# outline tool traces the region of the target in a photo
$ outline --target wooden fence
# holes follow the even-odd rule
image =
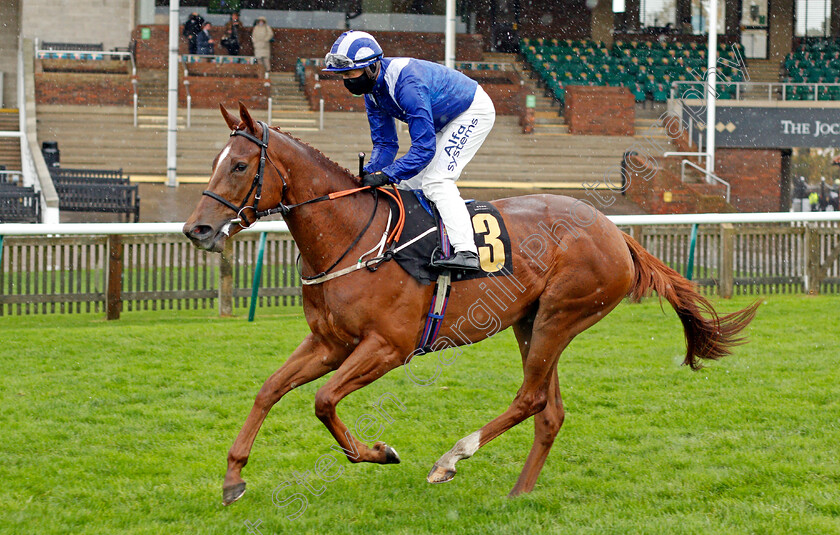
[[[0,314],[106,312],[109,318],[119,317],[120,311],[219,307],[222,312],[248,304],[258,252],[259,232],[237,234],[225,256],[200,251],[179,234],[28,236],[6,236],[0,247],[2,266],[0,270]],[[722,295],[792,293],[840,293],[840,228],[837,221],[816,223],[700,224],[695,253],[694,279],[703,293]],[[259,306],[300,304],[300,281],[296,266],[297,249],[288,232],[268,232],[259,297]],[[681,273],[685,273],[690,243],[691,225],[648,225],[623,227],[643,244],[650,252]]]
[[[8,236],[3,241],[2,268],[0,272],[0,315],[50,313],[107,312],[109,318],[117,318],[121,311],[219,307],[228,312],[232,306],[246,306],[250,297],[258,250],[259,233],[242,233],[229,242],[233,247],[221,255],[200,251],[183,237],[174,234],[152,235],[116,235],[47,237],[41,236]],[[288,233],[269,233],[263,260],[262,280],[258,304],[265,306],[300,304],[300,280],[295,267],[297,248]]]
[[[716,293],[724,297],[735,295],[760,295],[782,293],[840,293],[840,228],[837,221],[830,222],[738,224],[727,223],[699,225],[694,260],[694,280],[704,294]],[[681,273],[685,274],[690,245],[691,225],[629,226],[622,229],[634,236],[650,252]]]

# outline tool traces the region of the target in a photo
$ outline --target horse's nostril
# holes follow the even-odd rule
[[[204,239],[212,235],[212,227],[208,225],[197,225],[190,229],[187,233],[188,237],[199,240]]]

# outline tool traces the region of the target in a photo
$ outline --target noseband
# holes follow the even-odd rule
[[[269,138],[269,127],[265,122],[257,121],[263,130],[262,141],[244,130],[234,130],[229,136],[242,136],[258,145],[260,149],[260,161],[258,170],[253,179],[251,186],[239,207],[212,191],[206,190],[201,193],[210,197],[234,211],[239,219],[238,224],[243,228],[250,228],[259,218],[278,213],[285,215],[296,205],[286,206],[283,201],[288,186],[284,175],[268,157],[267,151]],[[281,200],[277,207],[261,211],[257,209],[261,196],[264,178],[265,164],[267,159],[275,169],[282,182]],[[254,222],[249,222],[244,211],[249,208],[254,211]],[[250,207],[247,204],[252,192],[255,192],[254,201]]]

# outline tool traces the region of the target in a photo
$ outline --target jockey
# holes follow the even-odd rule
[[[460,73],[436,63],[412,58],[384,58],[382,48],[370,34],[360,31],[347,31],[338,38],[325,58],[326,71],[342,73],[345,87],[354,95],[364,95],[374,150],[361,178],[363,186],[398,184],[404,189],[421,189],[426,197],[436,204],[455,254],[434,263],[437,267],[456,270],[479,270],[479,259],[469,215],[455,183],[492,128],[495,120],[495,110],[491,99],[475,81]],[[411,147],[405,155],[395,160],[399,148],[395,119],[407,123],[411,139]]]

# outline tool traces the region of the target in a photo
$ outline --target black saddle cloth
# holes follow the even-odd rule
[[[394,257],[398,264],[414,278],[423,284],[427,285],[436,280],[440,272],[429,264],[433,258],[441,258],[447,256],[450,249],[446,235],[434,204],[428,201],[419,190],[399,190],[406,212],[406,219],[402,236],[394,248],[397,252]],[[482,269],[475,271],[452,272],[452,282],[494,276],[510,275],[512,271],[512,260],[510,238],[503,218],[494,205],[484,201],[467,201],[467,207],[472,224]],[[388,197],[395,219],[398,209],[394,201]],[[423,238],[415,239],[424,234]]]

